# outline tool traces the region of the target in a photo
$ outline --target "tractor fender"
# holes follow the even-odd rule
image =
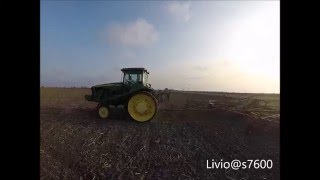
[[[128,94],[127,93],[127,97],[126,100],[124,104],[125,108],[127,108],[127,105],[130,99],[130,97],[131,97],[138,93],[144,92],[152,95],[150,96],[155,100],[156,104],[157,107],[158,105],[158,100],[152,92],[152,89],[145,88],[141,88],[141,89],[133,91]]]
[[[132,96],[132,94],[136,94],[134,93],[144,91],[152,93],[152,89],[150,89],[146,87],[138,87],[140,88],[135,88],[130,90],[129,92],[129,96]]]

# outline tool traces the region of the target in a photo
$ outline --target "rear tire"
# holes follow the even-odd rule
[[[157,108],[158,104],[157,99],[150,93],[145,91],[141,91],[134,94],[129,98],[127,105],[127,111],[130,117],[134,120],[138,122],[146,122],[151,120],[152,119],[153,119],[157,112]]]

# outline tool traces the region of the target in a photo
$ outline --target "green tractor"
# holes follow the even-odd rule
[[[151,88],[151,84],[148,84],[148,78],[149,72],[144,68],[124,68],[120,70],[124,73],[123,74],[122,82],[112,83],[97,85],[91,87],[91,91],[92,95],[85,95],[85,100],[91,101],[98,102],[97,110],[100,117],[105,119],[109,116],[110,112],[110,105],[115,106],[122,105],[128,113],[132,119],[141,122],[145,122],[151,120],[155,116],[157,111],[158,101],[155,97],[155,91]]]

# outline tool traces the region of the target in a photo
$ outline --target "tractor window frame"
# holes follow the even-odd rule
[[[132,84],[143,83],[143,73],[135,72],[124,72],[123,78],[123,82],[124,84],[128,84],[128,81],[130,81],[129,78],[131,74],[131,78],[134,77],[134,79],[131,79]]]
[[[147,85],[148,83],[148,73],[147,72],[143,72],[143,85]]]

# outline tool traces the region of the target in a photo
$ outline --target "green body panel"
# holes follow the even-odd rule
[[[114,82],[116,83],[111,83],[96,85],[91,87],[91,91],[92,95],[85,95],[85,99],[89,101],[92,101],[97,102],[104,105],[122,105],[126,106],[128,100],[131,95],[137,92],[142,91],[146,91],[150,92],[154,95],[154,90],[152,89],[150,84],[139,82],[140,83],[129,84],[122,82]],[[139,69],[129,68],[121,70],[125,73],[136,73],[143,74],[146,70],[141,69]]]

